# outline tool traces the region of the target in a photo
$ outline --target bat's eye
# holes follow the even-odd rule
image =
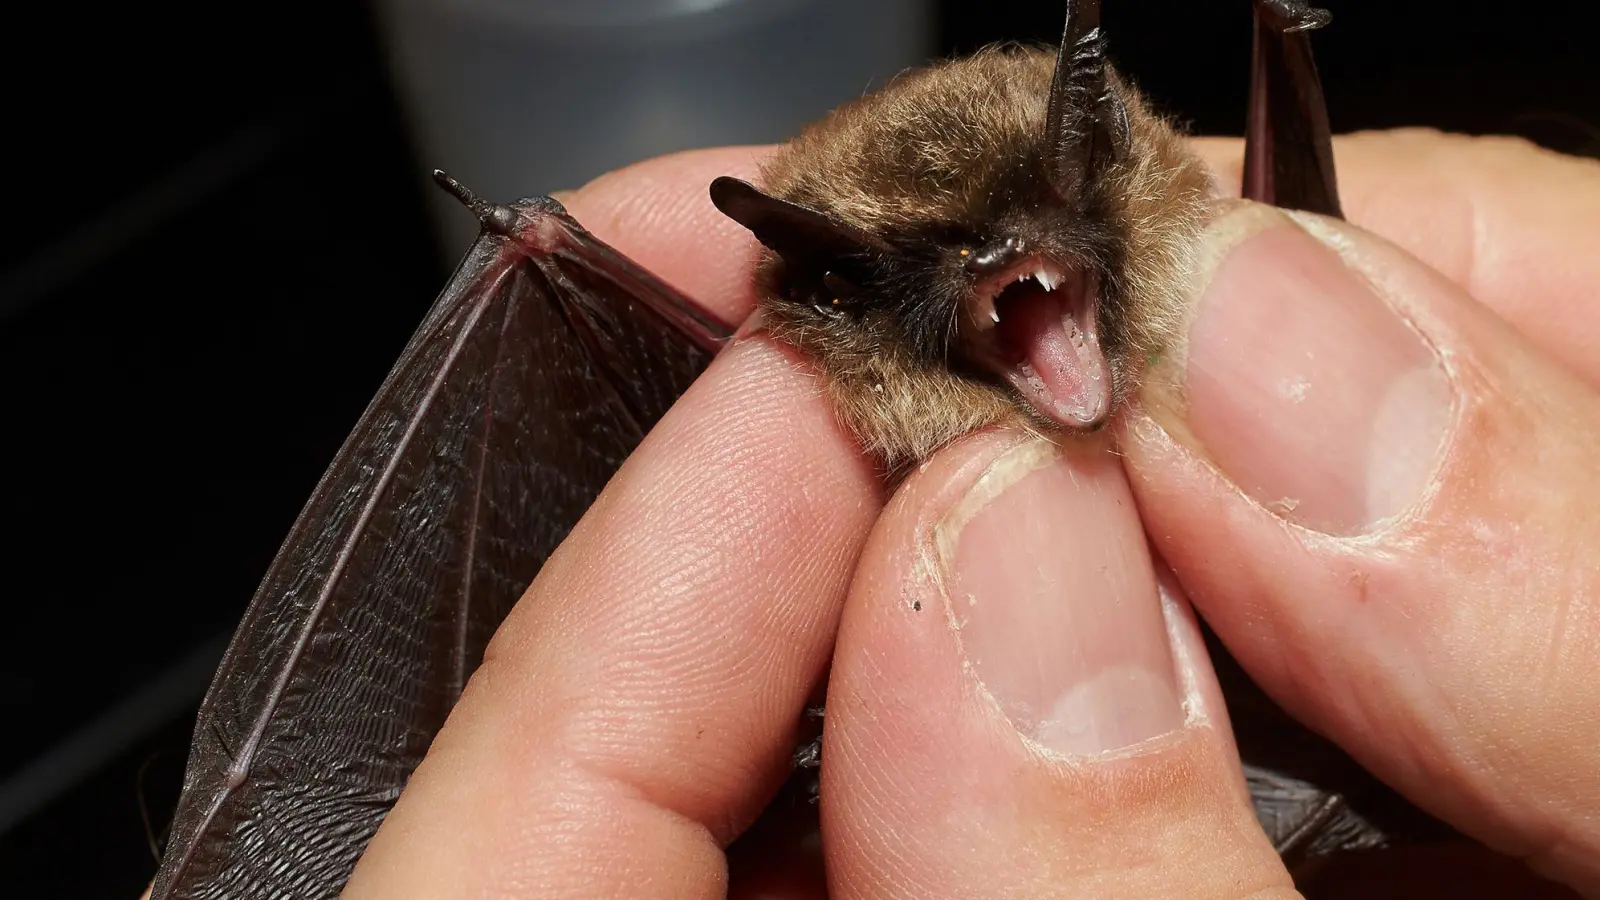
[[[825,273],[822,279],[824,290],[823,302],[817,305],[825,310],[842,311],[852,306],[862,293],[859,287],[836,273],[830,271]]]

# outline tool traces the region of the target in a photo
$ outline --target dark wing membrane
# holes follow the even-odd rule
[[[1291,867],[1302,861],[1343,851],[1368,850],[1389,845],[1448,838],[1452,832],[1399,797],[1332,743],[1299,725],[1236,671],[1224,674],[1221,670],[1238,666],[1232,658],[1214,655],[1222,679],[1250,792],[1257,816],[1273,845]]]
[[[1342,851],[1369,850],[1394,844],[1443,839],[1454,835],[1451,830],[1406,802],[1330,741],[1306,729],[1273,702],[1248,675],[1208,627],[1201,628],[1227,705],[1251,798],[1260,824],[1289,868]]]
[[[1256,13],[1252,73],[1247,117],[1243,197],[1285,208],[1332,216],[1342,216],[1334,168],[1330,122],[1308,32],[1326,25],[1330,18],[1325,11],[1308,6],[1303,0],[1255,0]]]
[[[313,494],[254,597],[201,708],[171,839],[156,880],[153,898],[335,897],[462,690],[492,633],[548,557],[643,436],[708,363],[727,327],[701,315],[691,302],[585,233],[548,200],[518,205],[519,225],[510,235],[481,236],[436,302]]]

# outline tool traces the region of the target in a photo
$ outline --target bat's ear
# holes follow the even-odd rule
[[[1045,162],[1050,183],[1061,198],[1072,202],[1082,198],[1086,185],[1107,166],[1125,159],[1130,141],[1129,114],[1120,96],[1111,88],[1105,51],[1106,43],[1100,23],[1100,0],[1068,0],[1066,23],[1051,86],[1046,124],[1049,152]]]
[[[833,216],[768,195],[747,182],[724,175],[714,180],[710,187],[711,199],[719,210],[751,231],[761,243],[779,255],[790,267],[826,270],[843,261],[895,253],[893,248],[872,234]]]

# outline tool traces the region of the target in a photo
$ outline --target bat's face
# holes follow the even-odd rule
[[[765,196],[731,198],[726,187],[717,201],[775,251],[763,269],[764,321],[771,333],[802,348],[819,362],[844,421],[891,464],[919,459],[960,433],[1008,418],[1038,429],[1092,430],[1103,424],[1135,383],[1145,357],[1160,350],[1171,331],[1189,244],[1202,222],[1209,185],[1205,172],[1164,124],[1145,112],[1137,96],[1110,73],[1107,86],[1124,132],[1116,160],[1089,167],[1064,191],[1047,125],[1055,54],[1034,49],[994,50],[903,76],[883,90],[837,110],[787,145],[762,173]]]

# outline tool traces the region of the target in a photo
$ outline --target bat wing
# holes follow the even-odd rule
[[[548,198],[492,207],[445,179],[482,219],[486,228],[427,315],[308,502],[248,608],[199,712],[182,794],[151,898],[335,897],[455,702],[491,635],[547,558],[644,435],[705,367],[729,331],[680,294],[589,234]]]
[[[1342,217],[1334,168],[1330,125],[1323,92],[1308,33],[1329,23],[1328,12],[1310,7],[1301,0],[1256,0],[1255,28],[1251,84],[1247,115],[1243,197],[1283,207]]]
[[[1404,840],[1445,837],[1451,831],[1401,798],[1328,740],[1307,730],[1279,707],[1248,676],[1208,628],[1204,635],[1229,711],[1248,786],[1259,822],[1287,865],[1294,868],[1303,862],[1343,851],[1370,850]]]

